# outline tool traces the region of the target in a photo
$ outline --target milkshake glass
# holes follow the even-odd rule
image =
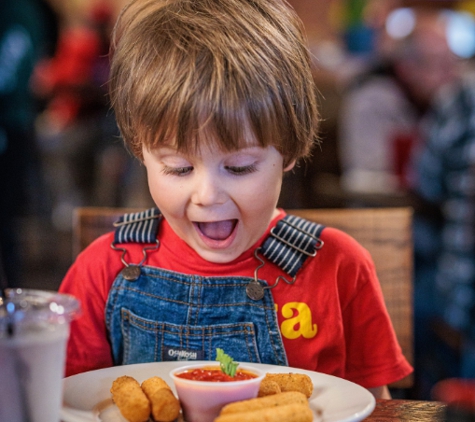
[[[6,289],[4,297],[0,297],[0,421],[17,422],[58,422],[62,399],[62,379],[64,375],[65,359],[70,322],[79,313],[79,302],[72,296],[47,291],[24,289]]]

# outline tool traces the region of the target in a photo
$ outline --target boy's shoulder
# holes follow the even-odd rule
[[[114,232],[112,226],[110,231],[100,236],[95,239],[81,251],[78,254],[77,259],[85,260],[91,259],[95,256],[99,258],[107,254],[111,250],[111,245],[114,239]]]
[[[373,267],[372,259],[368,251],[357,241],[353,237],[339,229],[331,227],[290,214],[283,213],[278,220],[271,223],[272,228],[262,244],[262,252],[265,257],[294,278],[305,263],[306,268],[323,265],[328,266],[356,266]]]
[[[280,222],[287,218],[291,222],[297,221],[300,226],[306,227],[308,232],[315,236],[316,252],[314,256],[319,258],[315,260],[310,260],[316,262],[324,260],[328,263],[337,261],[340,263],[368,264],[372,262],[371,255],[354,237],[340,229],[322,224],[317,221],[313,221],[290,214],[285,214],[285,217]],[[270,235],[267,239],[268,241],[271,237]],[[287,234],[290,238],[291,233]]]
[[[121,245],[116,245],[116,232],[112,226],[110,231],[100,236],[93,241],[83,250],[78,254],[77,259],[83,262],[90,262],[88,261],[101,262],[107,264],[111,259],[115,261],[117,256],[121,253]],[[127,243],[126,247],[128,256],[129,256],[140,261],[143,253],[143,245],[136,243]]]
[[[326,255],[331,255],[338,256],[338,259],[347,262],[366,262],[364,263],[372,262],[372,258],[368,250],[352,236],[338,228],[332,227],[326,227],[321,236],[323,242],[326,247],[320,251]]]
[[[314,233],[321,240],[322,244],[320,249],[324,249],[326,244],[332,247],[356,249],[364,249],[360,243],[353,237],[340,229],[307,219],[290,214],[285,214],[285,218],[294,218],[298,219],[300,225],[308,227],[308,231]]]

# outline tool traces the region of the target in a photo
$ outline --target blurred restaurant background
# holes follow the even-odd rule
[[[409,398],[429,399],[431,388],[437,381],[454,376],[475,378],[475,305],[475,70],[475,0],[289,0],[304,22],[314,66],[314,76],[320,92],[321,121],[320,142],[312,156],[285,178],[280,204],[283,208],[414,207],[414,300],[416,336],[416,381],[414,389],[403,393]],[[109,34],[116,16],[126,0],[0,0],[0,197],[2,201],[0,227],[2,277],[11,286],[57,289],[71,262],[72,213],[75,207],[92,206],[145,208],[153,205],[148,194],[144,169],[123,147],[107,98]],[[457,335],[453,343],[436,346],[423,328],[428,314],[439,312]],[[448,301],[439,304],[433,294],[443,291]]]

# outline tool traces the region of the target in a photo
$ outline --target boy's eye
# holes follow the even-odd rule
[[[189,173],[193,170],[193,166],[181,167],[172,167],[164,166],[163,171],[164,174],[169,175],[183,176]]]
[[[257,169],[255,164],[251,164],[253,165],[239,166],[225,166],[226,170],[235,175],[243,175],[255,172]]]

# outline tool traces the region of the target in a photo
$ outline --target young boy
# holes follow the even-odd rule
[[[125,142],[146,167],[150,191],[158,209],[123,217],[115,232],[101,237],[80,255],[68,273],[60,289],[82,299],[83,316],[72,325],[67,364],[67,375],[93,369],[132,363],[183,359],[214,360],[216,348],[221,347],[237,361],[270,363],[315,370],[345,378],[372,390],[377,397],[390,397],[386,385],[411,373],[411,368],[402,355],[387,314],[371,258],[361,246],[344,233],[290,217],[276,207],[284,172],[292,169],[298,159],[307,156],[317,136],[318,115],[315,89],[300,21],[282,0],[134,0],[122,11],[114,32],[110,90],[113,107]]]

